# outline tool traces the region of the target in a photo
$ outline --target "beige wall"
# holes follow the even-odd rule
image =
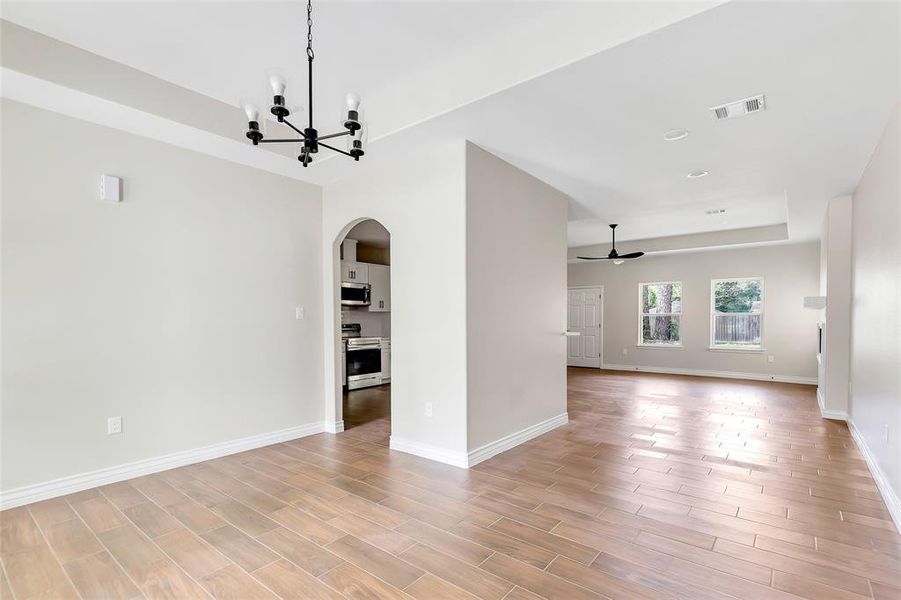
[[[562,193],[474,145],[468,143],[466,167],[466,240],[468,443],[470,451],[566,412],[566,339],[563,335],[566,328],[566,242],[567,198]]]
[[[465,158],[464,141],[458,141],[417,156],[400,159],[388,167],[360,172],[358,176],[327,187],[324,191],[322,232],[324,301],[329,317],[325,322],[326,419],[340,422],[341,399],[338,375],[339,346],[338,245],[351,226],[363,218],[374,218],[389,231],[391,247],[392,444],[415,444],[431,451],[432,457],[459,462],[466,454],[466,309]],[[432,417],[425,415],[425,402],[432,402]]]
[[[325,188],[323,205],[324,305],[334,307],[335,316],[325,324],[326,410],[340,423],[340,395],[335,369],[338,352],[337,256],[339,242],[354,223],[369,217],[384,225],[391,235],[392,447],[457,465],[467,464],[469,451],[565,412],[565,311],[566,199],[562,194],[490,154],[461,140],[375,171],[369,171]],[[426,402],[432,405],[432,416],[426,414]]]
[[[2,103],[2,490],[241,438],[322,422],[321,197],[317,187],[9,101]],[[100,174],[120,175],[124,182],[124,201],[116,205],[98,200]],[[124,434],[107,436],[107,417],[123,416]],[[295,320],[295,306],[305,306],[306,320]]]
[[[825,415],[835,418],[847,418],[849,393],[851,309],[852,212],[851,197],[844,196],[830,200],[824,218],[820,249],[820,292],[827,297],[827,307],[821,311],[821,320],[825,322],[823,351],[818,369],[818,400]]]
[[[819,272],[819,247],[817,243],[797,244],[647,256],[615,266],[609,261],[586,262],[569,265],[568,286],[604,285],[603,363],[609,365],[749,374],[761,377],[779,377],[791,380],[814,382],[816,377],[817,311],[803,308],[803,296],[817,295]],[[763,276],[765,289],[764,342],[765,352],[758,353],[709,350],[710,322],[710,280],[715,278]],[[683,285],[682,349],[638,348],[638,283],[656,281],[681,281]],[[766,362],[769,355],[774,357],[774,363]]]
[[[899,139],[901,135],[901,122],[897,107],[864,173],[853,199],[853,251],[852,274],[853,286],[851,360],[851,420],[895,493],[894,507],[896,523],[901,527],[901,507],[897,499],[901,494],[901,373],[901,235],[901,196]]]

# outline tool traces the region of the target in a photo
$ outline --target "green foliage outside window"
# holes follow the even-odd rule
[[[757,312],[758,308],[753,305],[761,300],[761,288],[759,280],[733,280],[716,282],[715,286],[714,301],[715,311],[721,313],[744,313]]]
[[[641,284],[641,343],[648,344],[680,344],[681,294],[681,283],[673,283]]]

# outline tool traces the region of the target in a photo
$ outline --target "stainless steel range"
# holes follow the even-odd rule
[[[361,326],[357,324],[342,324],[342,339],[344,344],[346,383],[348,390],[358,389],[382,384],[381,361],[381,338],[375,337],[361,337]]]

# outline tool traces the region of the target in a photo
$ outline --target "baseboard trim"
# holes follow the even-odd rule
[[[887,477],[880,467],[862,435],[854,423],[852,419],[848,419],[848,424],[851,435],[857,445],[867,464],[890,514],[897,530],[901,534],[901,499],[891,485]]]
[[[422,443],[397,437],[398,436],[390,436],[389,445],[390,449],[398,451],[458,467],[464,468],[468,468],[467,455],[462,452],[456,452]]]
[[[344,431],[344,420],[332,422],[326,422],[324,425],[324,431],[328,433],[336,434]]]
[[[848,421],[848,415],[845,411],[829,410],[825,410],[821,407],[820,411],[822,418],[833,420]]]
[[[849,419],[847,412],[835,410],[827,410],[825,407],[825,401],[821,389],[818,387],[816,392],[817,402],[822,417],[826,419],[848,421]]]
[[[484,445],[468,453],[467,458],[467,465],[471,467],[523,443],[568,423],[568,413],[562,413],[556,416]]]
[[[817,378],[786,375],[776,375],[753,373],[691,369],[630,365],[602,364],[601,369],[640,372],[644,372],[709,377],[779,382],[809,385],[817,385]]]
[[[556,416],[503,437],[495,441],[480,447],[468,453],[456,452],[393,436],[390,437],[389,447],[392,449],[461,468],[469,468],[494,456],[568,423],[568,412]]]
[[[323,423],[319,422],[256,435],[124,464],[17,488],[0,492],[0,510],[11,508],[96,487],[228,455],[323,432],[324,428]]]

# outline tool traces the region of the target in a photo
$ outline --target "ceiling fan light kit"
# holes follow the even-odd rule
[[[644,255],[644,252],[634,252],[621,255],[616,252],[615,245],[615,230],[618,224],[610,224],[613,238],[610,253],[605,257],[587,257],[579,256],[576,258],[583,260],[612,260],[615,265],[623,264],[625,260],[638,258]]]
[[[298,159],[306,168],[312,161],[312,155],[318,153],[321,146],[349,157],[357,161],[365,154],[368,132],[365,123],[362,119],[359,96],[353,93],[347,94],[344,110],[344,131],[323,135],[313,126],[313,68],[314,52],[312,46],[312,9],[311,0],[307,1],[307,10],[308,42],[306,51],[308,60],[308,93],[309,115],[308,126],[302,130],[290,123],[287,119],[291,112],[286,105],[285,95],[286,81],[280,75],[271,75],[269,82],[273,95],[273,101],[269,111],[278,122],[286,125],[301,137],[297,138],[277,139],[266,139],[260,128],[258,107],[248,103],[243,107],[248,120],[248,127],[245,135],[255,146],[264,143],[302,143],[301,151]],[[346,151],[322,141],[335,138],[347,136]]]

